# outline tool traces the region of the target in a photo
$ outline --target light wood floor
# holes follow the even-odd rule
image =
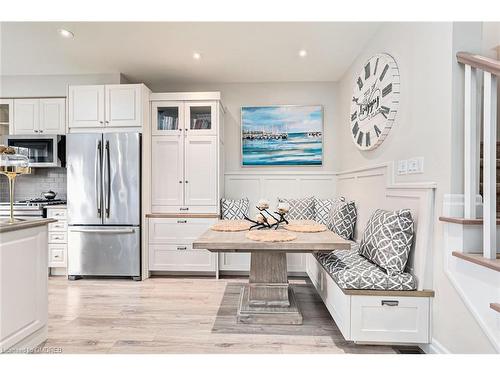
[[[360,346],[345,341],[310,282],[303,279],[292,280],[298,301],[304,317],[304,324],[300,326],[269,326],[237,324],[235,317],[241,285],[247,281],[243,278],[226,278],[219,280],[212,278],[153,278],[142,282],[102,279],[69,281],[64,277],[51,277],[49,281],[49,338],[45,344],[45,348],[61,348],[63,353],[281,353],[394,353],[390,346]]]

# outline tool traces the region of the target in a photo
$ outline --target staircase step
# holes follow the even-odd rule
[[[500,313],[500,303],[490,303],[490,308]]]
[[[496,186],[497,195],[499,195],[500,191],[500,182],[498,182],[497,181]],[[483,189],[483,184],[481,181],[480,186],[480,190],[482,193]]]
[[[449,217],[441,216],[440,218],[439,216],[439,221],[444,222],[457,224],[468,225],[483,225],[483,219],[480,218],[476,219],[467,219],[459,217]],[[500,218],[497,218],[496,225],[500,225]]]
[[[457,251],[452,251],[452,255],[456,257],[475,264],[500,272],[500,254],[497,254],[497,259],[488,259],[483,257],[483,254],[477,253],[465,253]]]

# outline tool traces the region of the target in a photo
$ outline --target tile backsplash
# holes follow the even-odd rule
[[[41,197],[41,193],[46,191],[51,190],[57,193],[56,199],[66,199],[67,188],[66,185],[66,168],[33,168],[31,175],[22,175],[16,178],[14,196],[15,200],[20,200],[31,199]],[[0,201],[4,202],[9,200],[9,195],[7,178],[4,176],[0,176]]]

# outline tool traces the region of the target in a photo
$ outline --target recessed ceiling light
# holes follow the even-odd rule
[[[194,52],[193,55],[193,59],[198,60],[202,59],[201,58],[201,54],[197,52]]]
[[[303,49],[299,51],[299,56],[302,57],[306,57],[307,55],[307,51]]]
[[[74,38],[74,34],[70,31],[65,29],[59,29],[58,32],[62,37],[67,38],[69,39]]]

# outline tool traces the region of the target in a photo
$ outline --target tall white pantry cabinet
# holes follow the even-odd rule
[[[148,216],[148,254],[149,271],[190,272],[218,272],[217,254],[192,249],[192,242],[218,220],[220,198],[223,194],[223,153],[224,143],[223,120],[223,109],[218,91],[204,93],[165,93],[151,94],[151,212]]]

